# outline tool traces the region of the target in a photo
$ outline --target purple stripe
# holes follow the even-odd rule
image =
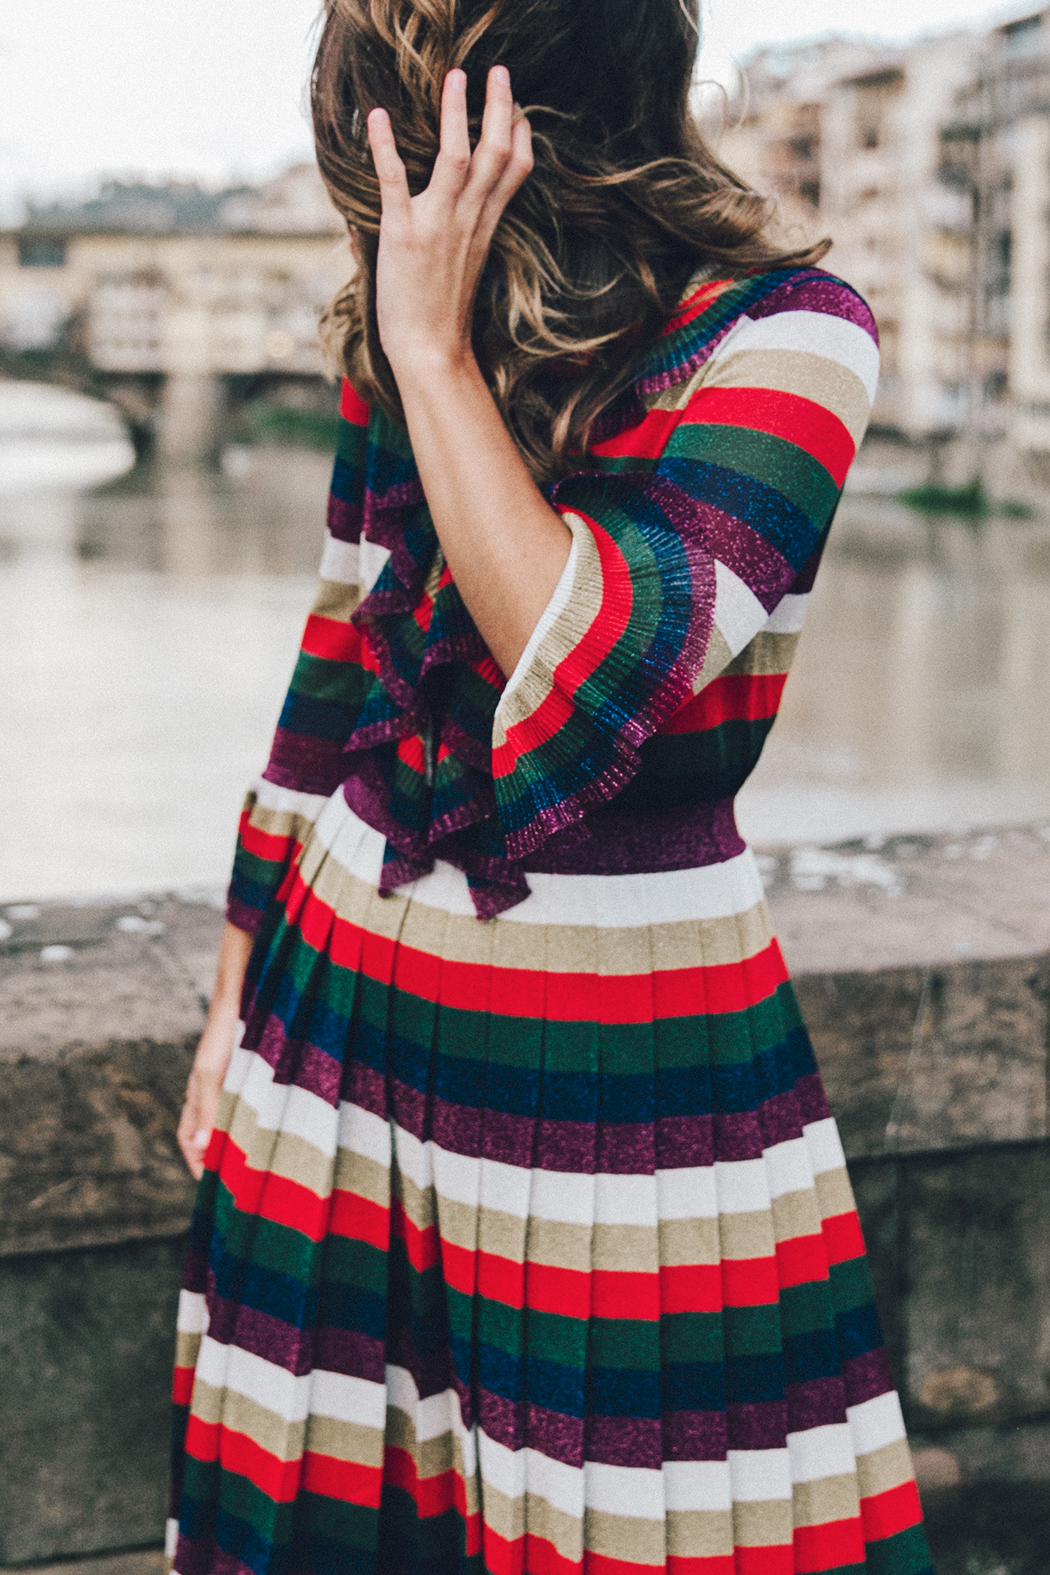
[[[712,554],[741,579],[753,593],[768,614],[772,612],[781,598],[791,587],[796,572],[792,565],[754,529],[738,518],[712,505],[694,502],[693,508],[704,529],[706,541]]]
[[[297,1376],[309,1373],[316,1365],[315,1334],[312,1329],[300,1329],[270,1314],[221,1297],[211,1288],[207,1297],[209,1313],[208,1336],[219,1344],[234,1346],[264,1359]]]
[[[257,933],[264,916],[264,910],[247,905],[231,893],[227,896],[226,917],[229,923],[250,934]]]
[[[179,1535],[173,1570],[179,1575],[258,1575],[251,1566],[221,1549],[214,1539],[192,1539]]]
[[[340,785],[346,776],[346,761],[342,746],[337,742],[297,733],[278,727],[275,734],[270,760],[263,775],[264,780],[294,791],[330,796]]]
[[[863,300],[848,286],[831,275],[822,275],[793,283],[789,281],[747,309],[745,315],[753,319],[763,318],[784,311],[811,311],[843,319],[863,329],[878,343],[878,332],[873,316]]]
[[[527,873],[608,875],[705,868],[737,856],[747,848],[736,827],[732,798],[688,808],[653,812],[647,815],[618,812],[614,803],[587,816],[576,825],[554,836],[525,860],[523,866]]]
[[[356,543],[360,540],[362,522],[362,509],[361,504],[338,498],[330,492],[327,509],[327,528],[333,537],[343,542]]]
[[[789,1432],[802,1432],[814,1427],[846,1422],[846,1395],[843,1380],[839,1377],[831,1376],[787,1386],[786,1395]]]
[[[846,1405],[854,1406],[893,1390],[893,1383],[886,1347],[880,1346],[868,1352],[843,1362],[842,1377],[845,1388]]]

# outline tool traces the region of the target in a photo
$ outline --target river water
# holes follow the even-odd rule
[[[313,591],[330,465],[324,455],[286,448],[230,450],[223,471],[135,470],[120,431],[94,407],[79,425],[67,402],[56,415],[48,390],[26,416],[25,392],[0,384],[0,851],[0,902],[174,888],[216,890],[225,882],[242,792],[264,763]],[[1050,819],[1050,525],[1026,521],[930,521],[884,501],[851,496],[840,509],[781,714],[758,769],[739,800],[741,829],[758,844],[867,837],[873,846],[885,834]]]

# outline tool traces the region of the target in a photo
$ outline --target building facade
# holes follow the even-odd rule
[[[764,50],[748,65],[749,98],[722,145],[723,156],[758,187],[777,198],[784,234],[833,237],[827,264],[865,294],[879,323],[884,365],[873,425],[921,444],[960,437],[975,447],[1008,436],[1024,451],[1050,451],[1050,11],[1018,17],[983,34],[963,31],[888,50],[835,38],[789,51]]]
[[[16,351],[44,350],[72,334],[93,369],[130,414],[159,405],[158,437],[169,454],[197,455],[214,446],[225,388],[233,378],[317,378],[323,370],[318,331],[320,313],[352,271],[346,232],[312,165],[299,165],[264,187],[210,195],[192,187],[149,188],[112,185],[93,204],[31,211],[21,229],[0,236],[0,340]]]

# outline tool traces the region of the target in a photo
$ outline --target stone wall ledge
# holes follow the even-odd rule
[[[759,856],[773,914],[850,1159],[1046,1139],[1050,984],[1050,827],[1030,827],[959,837],[898,837],[869,842],[763,851]],[[8,904],[0,917],[0,1257],[168,1237],[185,1227],[193,1191],[173,1139],[191,1054],[202,1025],[222,920],[220,894],[193,891],[119,902]]]
[[[1047,1111],[1050,980],[1050,827],[1037,826],[958,837],[908,837],[759,853],[773,914],[846,1145],[884,1322],[937,1532],[941,1575],[975,1568],[957,1534],[969,1514],[981,1539],[1001,1502],[1016,1505],[1010,1529],[1042,1547],[1050,1467],[1050,1372],[1039,1336],[1050,1306],[1050,1134]],[[219,893],[189,892],[118,901],[8,904],[0,909],[0,1362],[6,1378],[0,1422],[0,1567],[72,1559],[153,1542],[163,1530],[168,1379],[182,1243],[194,1191],[174,1143],[175,1124],[211,981],[222,918]],[[97,1575],[147,1575],[132,1557],[100,1562]],[[1005,1559],[987,1568],[1037,1569]]]

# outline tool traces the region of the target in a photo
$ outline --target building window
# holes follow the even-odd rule
[[[27,239],[18,240],[18,262],[20,267],[35,267],[54,268],[63,267],[66,262],[66,242],[62,239]]]

